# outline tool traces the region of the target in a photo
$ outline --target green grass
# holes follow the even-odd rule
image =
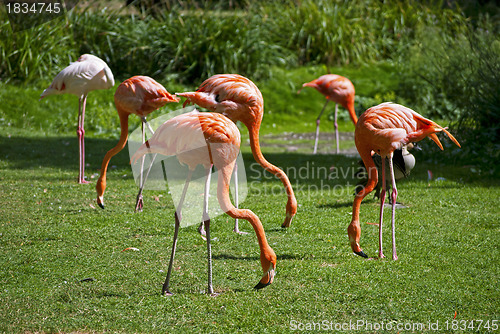
[[[455,310],[459,320],[491,320],[499,318],[498,265],[498,199],[500,195],[498,179],[486,180],[472,176],[466,167],[418,164],[410,179],[399,184],[400,200],[410,208],[397,211],[397,236],[399,261],[365,260],[352,254],[346,235],[352,204],[352,177],[325,180],[312,174],[313,169],[336,167],[347,171],[356,166],[357,160],[343,156],[265,153],[269,160],[286,169],[294,165],[302,177],[295,177],[289,169],[300,208],[289,230],[279,228],[284,216],[284,198],[279,181],[260,175],[257,168],[248,168],[253,161],[247,147],[243,147],[251,192],[241,207],[252,209],[262,219],[269,242],[278,256],[276,282],[260,292],[252,289],[261,276],[258,248],[254,234],[239,236],[231,232],[233,222],[228,216],[214,217],[212,226],[215,290],[221,294],[216,297],[206,296],[206,247],[194,226],[181,229],[171,287],[175,295],[167,298],[159,296],[170,254],[174,208],[168,194],[158,191],[146,191],[144,213],[133,214],[133,205],[137,189],[132,179],[127,154],[122,152],[112,162],[116,167],[109,172],[105,211],[96,208],[94,184],[77,185],[77,145],[74,136],[43,135],[36,131],[2,129],[0,139],[2,149],[0,205],[1,227],[0,241],[1,291],[0,331],[13,332],[115,331],[120,332],[283,332],[289,330],[291,322],[331,321],[341,323],[360,320],[375,322],[421,322],[453,320]],[[377,250],[377,227],[363,222],[377,222],[377,203],[368,198],[362,206],[362,247],[372,257]],[[114,144],[113,140],[89,138],[87,176],[96,173],[103,153]],[[436,177],[446,177],[445,181],[427,181],[426,169],[432,169]],[[390,256],[390,232],[386,223],[384,246]],[[251,232],[249,224],[242,222],[242,229]],[[139,252],[121,250],[135,246]],[[336,192],[325,189],[337,185]]]

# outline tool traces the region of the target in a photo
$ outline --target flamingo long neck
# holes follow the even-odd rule
[[[371,150],[361,150],[360,155],[362,159],[368,173],[368,181],[364,189],[356,195],[353,204],[352,221],[359,221],[360,207],[362,201],[369,193],[373,191],[378,181],[378,173],[377,168],[375,164],[371,155]]]
[[[261,250],[261,256],[272,250],[267,241],[262,224],[258,216],[254,214],[251,210],[235,208],[230,199],[229,194],[229,184],[234,164],[229,164],[219,169],[218,185],[217,192],[218,199],[221,209],[234,219],[245,219],[251,224],[257,236],[260,250]]]
[[[349,100],[348,102],[347,100],[346,106],[343,106],[348,110],[349,114],[349,115],[354,125],[356,125],[358,120],[357,116],[355,112],[354,104],[354,100]]]
[[[378,181],[378,174],[376,166],[371,156],[371,149],[361,149],[358,146],[358,151],[365,165],[366,169],[368,173],[368,181],[366,187],[360,192],[356,196],[354,200],[353,206],[352,219],[347,229],[350,243],[353,251],[359,255],[366,257],[363,252],[359,244],[361,232],[361,228],[359,219],[360,207],[363,198],[373,190]]]
[[[295,197],[294,192],[288,177],[284,171],[276,166],[268,162],[264,157],[261,151],[259,141],[259,135],[260,123],[258,124],[245,124],[249,130],[250,144],[252,152],[254,158],[265,170],[270,172],[279,178],[282,182],[285,188],[288,199],[287,206],[287,217],[292,218],[296,214],[297,208],[297,202]]]
[[[97,182],[96,187],[97,192],[98,196],[103,196],[106,186],[106,180],[107,168],[110,160],[114,156],[121,151],[124,147],[127,141],[128,137],[128,124],[129,114],[119,108],[117,109],[120,120],[120,125],[121,129],[120,138],[116,146],[109,150],[106,154],[103,160],[101,167],[101,173],[100,177]]]

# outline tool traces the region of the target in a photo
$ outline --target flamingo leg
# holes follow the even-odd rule
[[[136,199],[136,203],[135,212],[142,212],[143,206],[143,200],[142,191],[144,187],[144,183],[145,181],[143,178],[144,163],[145,159],[145,155],[144,154],[141,158],[140,172],[139,177],[139,187],[140,189]],[[141,127],[142,135],[141,133],[142,139],[142,144],[146,143],[145,142],[145,129],[144,124],[145,120],[146,119],[142,118]]]
[[[142,195],[145,184],[157,155],[158,154],[154,154],[152,158],[151,162],[146,173],[143,178],[143,175],[142,177],[145,156],[142,157],[141,162],[140,182],[139,187],[139,191],[136,198],[135,212],[142,212],[143,208],[143,195]],[[142,125],[142,142],[145,143],[145,130],[144,126],[146,126],[149,131],[151,136],[155,133],[149,123],[146,121],[146,117],[141,117]]]
[[[397,196],[396,180],[395,179],[393,164],[392,153],[391,153],[389,157],[389,166],[391,175],[392,189],[391,200],[392,198],[392,215],[391,219],[392,229],[392,250],[393,260],[397,260],[398,259],[396,251],[395,238],[395,208]]]
[[[193,171],[191,169],[187,176],[181,197],[175,213],[174,215],[175,219],[175,229],[174,233],[172,249],[166,279],[163,285],[162,290],[162,295],[172,295],[169,289],[169,284],[171,275],[171,271],[173,266],[173,262],[175,255],[176,248],[179,228],[180,224],[180,220],[182,219],[181,211],[182,207],[188,187],[190,181],[192,176]]]
[[[205,228],[204,224],[205,225],[203,221],[202,221],[199,226],[198,228],[198,232],[199,232],[203,239],[206,239],[206,232]],[[210,173],[212,172],[213,164],[210,168]]]
[[[385,257],[382,250],[382,242],[383,244],[382,235],[383,217],[383,213],[386,196],[386,178],[385,157],[382,157],[382,167],[381,165],[382,173],[382,189],[380,193],[380,209],[379,230],[379,258],[385,258]]]
[[[212,254],[211,249],[210,228],[209,230],[210,224],[210,219],[208,213],[209,191],[211,178],[212,164],[207,170],[206,178],[204,195],[203,212],[203,222],[205,226],[206,232],[207,249],[208,269],[208,288],[207,293],[212,295],[214,293],[213,289],[212,280]]]
[[[334,124],[336,140],[336,153],[339,154],[339,138],[338,125],[337,121],[338,107],[338,103],[336,103],[335,106],[334,120]]]
[[[77,135],[79,143],[79,172],[78,183],[83,184],[90,183],[85,180],[84,174],[85,164],[85,157],[84,134],[85,134],[84,127],[84,123],[85,111],[87,95],[85,93],[79,100],[79,111],[78,120]]]
[[[234,170],[233,171],[235,186],[234,200],[235,204],[235,208],[238,209],[239,200],[238,193],[238,181],[237,166],[237,162],[235,162]],[[238,226],[239,220],[237,217],[235,220],[235,225],[233,231],[239,234],[244,235],[249,233],[241,231],[240,231]]]
[[[319,136],[319,133],[320,119],[329,101],[330,100],[326,100],[326,102],[323,107],[320,113],[317,118],[316,122],[317,128],[316,126],[316,131],[314,147],[313,154],[316,154],[317,152],[317,148]]]

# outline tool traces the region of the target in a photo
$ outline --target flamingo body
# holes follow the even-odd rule
[[[207,167],[214,163],[218,169],[223,166],[224,161],[230,161],[236,160],[239,151],[240,143],[240,134],[233,122],[223,115],[215,113],[201,113],[195,110],[191,112],[179,115],[163,123],[148,142],[148,145],[142,145],[130,159],[134,162],[139,157],[149,153],[157,153],[168,156],[176,156],[180,163],[188,166],[189,170],[194,170],[198,164]],[[207,148],[207,143],[214,144],[222,143],[227,145],[214,145],[217,147],[223,147],[226,153],[220,152],[220,159],[215,161]],[[227,157],[223,162],[222,158]]]
[[[114,77],[108,65],[102,60],[94,55],[84,54],[60,72],[54,79],[50,86],[41,94],[40,99],[49,95],[66,94],[73,94],[80,98],[93,90],[108,89],[114,86]]]
[[[103,160],[101,167],[101,174],[96,184],[97,198],[97,202],[100,207],[104,209],[104,200],[103,198],[106,187],[106,177],[107,169],[110,159],[124,148],[128,138],[128,120],[130,115],[135,114],[141,118],[143,127],[143,140],[144,138],[144,124],[148,125],[146,121],[146,116],[170,102],[179,102],[178,98],[172,95],[160,84],[150,77],[144,76],[134,76],[122,82],[118,87],[114,95],[114,99],[120,121],[121,131],[120,138],[116,146],[107,152]],[[136,210],[142,209],[142,193],[140,192],[137,198],[136,206]]]
[[[459,143],[447,130],[431,120],[427,119],[410,109],[404,106],[387,102],[371,108],[361,115],[356,125],[355,134],[355,143],[358,151],[368,171],[368,181],[366,187],[361,191],[357,193],[353,205],[352,221],[347,229],[352,250],[360,256],[367,257],[360,247],[359,243],[361,230],[359,220],[360,205],[363,198],[373,190],[378,181],[378,172],[371,153],[376,152],[381,156],[382,166],[382,185],[379,230],[379,257],[383,259],[382,244],[382,229],[383,207],[386,193],[385,176],[385,158],[388,158],[392,184],[392,225],[393,259],[397,259],[395,243],[395,208],[397,193],[393,163],[393,152],[412,142],[417,142],[429,136],[442,150],[443,148],[436,134],[438,132],[445,132],[450,139],[460,148]]]
[[[337,149],[337,153],[339,153],[339,137],[337,120],[338,104],[344,107],[349,112],[349,116],[355,126],[357,122],[357,118],[354,107],[355,91],[354,86],[350,80],[342,76],[334,74],[326,74],[310,82],[304,83],[302,87],[310,87],[314,88],[319,92],[324,95],[327,100],[316,121],[317,125],[316,132],[314,149],[313,153],[315,154],[317,150],[319,131],[320,118],[329,101],[336,102],[335,109],[334,124],[335,128]]]
[[[183,193],[176,210],[174,239],[167,277],[162,292],[170,295],[169,286],[170,275],[174,256],[181,215],[181,209],[192,172],[198,164],[202,164],[207,172],[207,179],[205,187],[204,220],[206,230],[209,268],[209,293],[213,293],[211,278],[211,254],[209,230],[210,219],[208,215],[208,187],[212,165],[217,168],[219,174],[217,192],[217,196],[221,209],[234,219],[244,219],[250,222],[256,232],[261,253],[260,258],[264,275],[255,288],[259,289],[273,283],[276,262],[276,255],[267,242],[262,224],[258,216],[249,210],[235,208],[229,199],[229,183],[239,150],[240,144],[240,133],[234,122],[221,114],[215,113],[200,113],[195,111],[179,115],[167,121],[159,127],[152,137],[138,149],[131,159],[132,164],[147,153],[159,153],[165,155],[175,155],[180,163],[187,165],[190,171],[187,178]]]
[[[268,162],[261,153],[259,142],[259,133],[264,111],[264,104],[262,94],[255,84],[250,80],[238,74],[219,74],[211,77],[204,81],[196,92],[192,92],[178,93],[177,95],[187,98],[183,105],[193,103],[214,112],[221,113],[235,122],[240,120],[249,130],[250,143],[254,159],[266,170],[272,173],[280,179],[285,187],[287,195],[286,216],[282,227],[289,227],[293,218],[297,211],[297,202],[290,182],[287,175],[282,170]]]
[[[88,183],[84,177],[85,159],[84,136],[84,122],[86,101],[88,93],[93,90],[108,89],[114,86],[114,78],[110,69],[106,63],[98,57],[89,54],[85,54],[80,56],[77,60],[61,71],[54,79],[50,86],[41,93],[40,100],[49,95],[66,94],[72,94],[78,96],[79,100],[79,110],[77,131],[77,135],[79,142],[79,174],[78,183]]]

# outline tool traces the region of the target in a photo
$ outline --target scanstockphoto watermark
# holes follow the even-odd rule
[[[495,332],[499,330],[499,320],[466,320],[462,319],[444,320],[431,320],[426,322],[406,321],[399,321],[395,320],[383,322],[371,321],[361,319],[345,322],[326,320],[304,322],[295,320],[291,320],[289,324],[290,329],[296,331],[333,331],[338,332],[351,331],[374,332],[396,331],[399,332],[420,332],[441,331],[448,332],[452,331]]]
[[[305,196],[312,194],[316,195],[318,191],[334,196],[343,196],[352,193],[352,187],[356,185],[359,180],[366,178],[367,174],[365,170],[356,165],[339,167],[335,166],[325,167],[327,166],[317,166],[314,162],[308,161],[301,165],[293,166],[282,168],[291,181],[294,192]],[[270,187],[262,187],[262,183],[269,180],[274,180],[276,177],[272,174],[262,169],[258,163],[253,163],[246,169],[251,172],[248,177],[249,189],[258,194],[281,194],[284,190],[280,184],[276,184]]]
[[[408,331],[419,332],[431,330],[439,330],[439,322],[430,322],[424,323],[420,322],[390,321],[373,322],[359,319],[357,320],[346,322],[341,322],[328,320],[324,320],[308,322],[303,322],[295,320],[290,320],[289,329],[297,331],[335,331],[339,332],[346,331],[364,331],[362,332],[371,331],[371,332],[378,331]]]

